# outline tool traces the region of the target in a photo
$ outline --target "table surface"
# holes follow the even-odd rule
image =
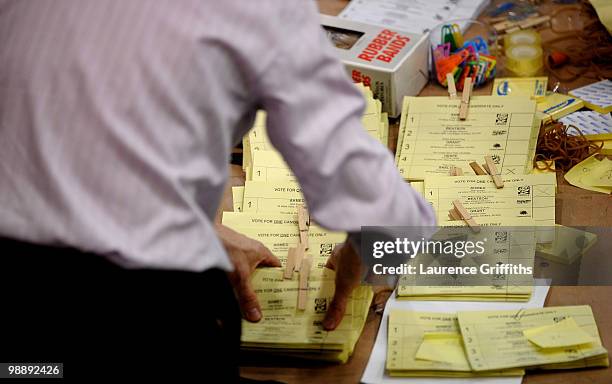
[[[388,297],[388,292],[379,292],[376,296],[362,334],[353,354],[348,363],[340,365],[336,364],[283,360],[277,358],[249,356],[242,362],[241,375],[249,378],[263,380],[275,380],[287,383],[314,383],[322,382],[345,383],[356,383],[360,381],[376,337],[381,320],[381,314],[375,313],[374,307],[383,305]],[[558,223],[570,226],[601,226],[612,227],[612,197],[584,190],[571,186],[559,175],[558,180],[559,184],[556,199],[556,214]],[[545,306],[572,305],[587,304],[591,306],[598,326],[603,344],[608,350],[612,345],[612,306],[608,303],[612,295],[612,286],[557,286],[551,287]],[[523,379],[523,384],[545,384],[612,383],[612,368],[600,369],[545,372],[529,372]],[[231,177],[220,210],[232,210],[231,186],[244,185],[244,175],[240,167],[233,165],[231,169]],[[336,15],[346,6],[349,0],[318,0],[320,12],[325,14]],[[421,91],[420,96],[446,95],[445,89],[435,84],[429,84]],[[392,121],[390,125],[390,146],[393,151],[397,140],[398,122]],[[593,82],[591,78],[579,78],[572,82],[561,85],[570,89]],[[491,94],[491,84],[474,91],[475,94]],[[546,41],[545,31],[542,39]]]

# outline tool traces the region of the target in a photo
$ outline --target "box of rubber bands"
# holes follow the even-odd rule
[[[335,47],[338,56],[344,64],[350,77],[354,82],[363,83],[371,88],[376,98],[381,101],[383,111],[387,112],[391,118],[400,116],[403,96],[416,96],[426,84],[428,80],[428,57],[429,43],[427,36],[343,19],[325,15],[321,15],[321,23],[329,38]]]

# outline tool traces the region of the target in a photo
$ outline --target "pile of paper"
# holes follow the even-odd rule
[[[298,210],[306,206],[299,184],[289,167],[270,142],[265,127],[265,112],[259,112],[253,128],[243,140],[243,166],[246,176],[245,186],[232,187],[233,206],[234,212],[223,212],[222,224],[262,243],[281,261],[282,268],[257,269],[252,278],[252,283],[262,308],[263,319],[257,323],[243,322],[242,349],[247,350],[300,358],[345,362],[351,354],[364,326],[372,298],[371,287],[359,287],[351,294],[343,320],[335,331],[328,332],[323,329],[321,323],[333,298],[334,288],[334,272],[324,267],[335,246],[344,242],[346,238],[346,233],[328,231],[309,221],[306,233],[300,229]],[[388,138],[388,116],[381,112],[381,103],[373,98],[371,90],[360,85],[356,85],[363,92],[367,105],[362,121],[368,133],[386,145]],[[305,297],[305,304],[300,306],[299,297]],[[297,260],[290,260],[291,251]]]
[[[572,126],[577,127],[584,136],[590,141],[603,140],[608,140],[612,139],[612,117],[610,113],[603,114],[593,111],[578,111],[567,115],[559,119],[560,122],[567,126]],[[568,134],[578,136],[579,132],[574,129],[568,130]]]
[[[413,33],[425,33],[443,22],[463,18],[463,22],[459,21],[460,26],[463,31],[469,27],[465,19],[475,19],[488,4],[490,0],[414,0],[409,2],[401,0],[361,0],[350,2],[338,16],[341,18],[388,27],[393,27]]]
[[[223,212],[222,224],[248,237],[261,242],[279,259],[284,267],[286,264],[289,248],[298,246],[300,237],[296,213],[262,212]],[[311,256],[314,266],[322,268],[336,245],[344,242],[346,238],[346,233],[328,231],[314,224],[310,224],[308,235],[309,246],[306,252],[306,256]]]
[[[301,358],[340,362],[346,362],[353,351],[356,343],[363,329],[373,295],[370,287],[359,287],[351,294],[343,320],[335,331],[328,332],[322,328],[321,323],[333,298],[334,288],[334,271],[320,269],[320,274],[311,276],[308,286],[309,291],[307,307],[303,310],[297,309],[298,276],[289,280],[283,278],[283,270],[278,268],[257,269],[253,276],[252,282],[262,308],[263,318],[257,323],[250,323],[243,320],[241,341],[243,350]]]
[[[301,256],[309,260],[310,270],[304,271],[298,267],[302,264],[298,261],[295,271],[286,271],[289,249],[300,246],[300,232],[298,224],[297,205],[304,201],[297,184],[289,182],[278,182],[274,183],[253,181],[241,188],[243,212],[223,212],[222,224],[262,243],[281,261],[282,268],[257,269],[252,278],[252,284],[262,307],[263,319],[256,324],[243,321],[242,349],[295,357],[344,362],[349,358],[363,328],[372,297],[371,287],[359,287],[351,296],[344,318],[338,328],[332,332],[323,331],[321,323],[333,296],[334,288],[334,272],[324,267],[334,247],[345,241],[346,233],[328,231],[313,223],[309,225],[307,235],[308,247]],[[307,280],[307,301],[304,309],[298,309],[298,296],[304,274]]]
[[[454,237],[466,242],[483,242],[484,254],[467,255],[461,258],[451,255],[442,255],[437,251],[417,254],[413,261],[423,266],[423,270],[444,266],[467,268],[473,267],[479,272],[474,275],[448,274],[425,275],[421,273],[401,276],[397,289],[397,299],[404,300],[448,301],[525,302],[531,298],[534,284],[533,273],[505,273],[485,274],[479,268],[483,265],[494,266],[504,264],[520,265],[526,268],[533,268],[536,243],[532,222],[516,219],[504,219],[500,221],[494,218],[482,218],[479,223],[483,229],[476,234],[465,227],[465,223],[458,221],[448,221],[438,223],[444,229],[433,235],[432,240],[443,241]],[[454,231],[449,228],[462,230]]]
[[[474,372],[470,365],[465,349],[457,320],[457,314],[451,313],[417,312],[412,311],[392,310],[389,315],[389,320],[386,369],[389,376],[417,376],[450,377],[497,376],[523,376],[524,369],[499,370],[491,372]]]
[[[518,96],[476,96],[470,99],[466,120],[459,120],[460,100],[447,97],[404,97],[397,145],[396,162],[400,172],[407,181],[422,181],[428,176],[449,174],[452,167],[461,168],[464,174],[475,174],[469,165],[471,161],[481,162],[484,156],[491,156],[502,176],[521,175],[531,172],[539,132],[540,120],[535,117],[536,102],[528,98]]]
[[[492,311],[461,311],[456,313],[430,313],[396,310],[390,311],[386,368],[389,375],[394,376],[475,377],[480,376],[522,376],[525,369],[568,369],[609,365],[607,350],[603,348],[590,306],[569,306],[528,309]]]
[[[525,174],[518,173],[514,175],[503,176],[504,187],[500,189],[496,188],[490,176],[427,176],[424,182],[424,196],[432,205],[437,215],[438,222],[448,220],[449,211],[453,206],[453,200],[459,200],[476,221],[486,218],[496,218],[502,226],[505,219],[513,219],[524,220],[527,225],[532,225],[531,220],[535,220],[535,226],[539,228],[537,234],[537,243],[551,243],[554,238],[556,177],[555,173]]]
[[[295,181],[295,177],[288,166],[284,161],[281,154],[274,149],[268,137],[265,126],[266,116],[265,112],[259,111],[253,127],[243,139],[243,167],[248,181]],[[386,146],[388,142],[389,126],[387,113],[382,113],[382,105],[380,101],[375,99],[371,90],[360,83],[355,85],[363,94],[366,101],[366,108],[361,121],[369,134]]]
[[[587,107],[602,114],[612,112],[612,81],[607,79],[595,83],[589,84],[585,86],[571,90],[569,94],[575,97],[582,99]]]

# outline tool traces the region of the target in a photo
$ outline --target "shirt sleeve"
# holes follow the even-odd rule
[[[435,220],[431,206],[403,180],[396,167],[391,152],[368,134],[362,125],[361,120],[365,104],[362,94],[350,81],[341,63],[334,55],[333,48],[322,30],[314,2],[299,2],[301,6],[308,3],[307,8],[294,23],[289,23],[292,34],[281,40],[277,55],[259,79],[257,87],[258,97],[267,113],[267,129],[271,142],[281,153],[299,181],[311,214],[317,223],[332,230],[359,231],[361,226],[434,226]]]

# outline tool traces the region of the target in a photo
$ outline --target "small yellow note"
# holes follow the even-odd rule
[[[600,160],[598,155],[593,155],[576,165],[565,174],[566,181],[575,186],[580,188],[597,192],[609,194],[612,193],[612,186],[607,186],[606,178],[608,181],[612,179],[612,162],[605,157]],[[602,184],[604,186],[598,186]]]
[[[555,348],[572,346],[591,343],[595,340],[580,327],[572,317],[568,317],[555,324],[532,328],[523,330],[523,333],[529,341],[542,348]]]
[[[454,332],[441,332],[439,333],[425,333],[423,336],[423,341],[419,347],[416,354],[417,359],[441,362],[458,365],[462,364],[466,361],[466,357],[461,336],[460,333]]]

